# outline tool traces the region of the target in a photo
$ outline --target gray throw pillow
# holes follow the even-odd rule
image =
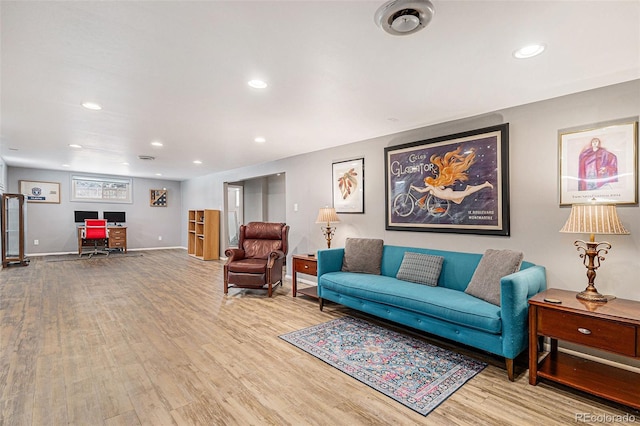
[[[487,249],[479,263],[465,292],[466,293],[484,300],[495,305],[500,306],[500,279],[519,270],[523,259],[523,253],[510,250],[501,250]]]
[[[381,272],[380,268],[383,248],[383,240],[379,239],[351,238],[347,238],[346,241],[342,267],[342,271],[347,272],[355,272],[373,274],[379,275]]]
[[[437,286],[438,280],[442,267],[444,257],[412,252],[405,252],[402,263],[396,276],[398,279],[431,286]]]

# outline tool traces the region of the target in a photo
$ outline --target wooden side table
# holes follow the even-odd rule
[[[558,339],[636,359],[640,359],[640,302],[623,299],[614,299],[605,304],[586,302],[576,299],[576,292],[554,289],[550,289],[529,299],[529,383],[536,386],[538,378],[548,379],[640,410],[640,374],[558,351]],[[548,337],[552,340],[550,352],[539,360],[538,337]],[[544,299],[561,301],[559,303],[550,303]]]
[[[298,293],[315,298],[318,298],[317,291],[317,286],[306,287],[298,289],[297,284],[297,274],[301,273],[309,275],[317,276],[317,259],[315,256],[301,255],[292,255],[293,266],[292,281],[292,294],[294,298]]]

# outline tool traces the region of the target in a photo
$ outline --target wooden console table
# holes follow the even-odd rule
[[[538,378],[548,379],[640,410],[640,374],[558,351],[558,339],[636,359],[640,359],[640,302],[623,299],[614,299],[605,304],[598,304],[579,301],[576,297],[576,292],[554,289],[550,289],[529,299],[529,383],[536,386]],[[538,337],[548,337],[552,340],[550,352],[543,358],[539,360]],[[544,299],[556,299],[562,303],[550,303]]]
[[[298,293],[315,298],[318,298],[317,291],[317,286],[312,286],[298,289],[297,284],[297,274],[301,273],[309,275],[317,276],[317,259],[315,256],[301,255],[293,255],[292,258],[293,263],[292,282],[292,294],[294,298]]]
[[[121,226],[109,226],[108,228],[109,236],[107,246],[110,249],[122,249],[124,253],[127,253],[127,227]],[[77,228],[78,248],[78,254],[81,255],[83,246],[82,231],[84,229],[84,225]]]

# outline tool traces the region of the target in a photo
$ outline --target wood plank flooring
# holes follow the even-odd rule
[[[34,257],[28,267],[9,267],[0,271],[0,425],[372,425],[453,424],[457,425],[574,424],[576,414],[623,416],[630,413],[640,422],[640,412],[552,384],[529,385],[524,360],[517,362],[516,382],[509,382],[500,359],[432,339],[421,333],[415,335],[491,363],[488,367],[426,417],[422,416],[278,338],[282,334],[349,314],[364,317],[356,312],[331,303],[321,313],[313,299],[292,297],[289,279],[268,299],[264,292],[232,289],[225,298],[222,288],[222,261],[198,261],[179,249],[136,252],[142,255],[51,262],[49,257]],[[377,321],[387,327],[408,331],[393,325]]]

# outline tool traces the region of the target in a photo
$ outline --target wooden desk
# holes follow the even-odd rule
[[[119,226],[109,226],[108,228],[109,236],[107,246],[110,249],[122,249],[127,254],[127,227]],[[83,244],[82,233],[84,226],[80,226],[77,230],[78,246],[78,254],[80,255],[82,251]]]
[[[293,262],[292,285],[292,293],[293,297],[296,297],[297,293],[316,298],[318,298],[317,291],[317,286],[306,287],[299,289],[297,287],[297,274],[300,273],[317,276],[317,259],[315,256],[301,255],[294,255],[292,258]]]
[[[558,351],[558,339],[636,359],[640,359],[640,302],[626,299],[614,299],[605,304],[582,302],[576,299],[576,292],[556,289],[550,289],[532,297],[529,302],[529,383],[536,386],[539,377],[557,382],[580,390],[636,408],[640,410],[640,374],[607,365]],[[552,347],[546,357],[539,359],[538,337],[550,337]],[[557,304],[546,302],[545,298],[556,299],[562,302]]]

